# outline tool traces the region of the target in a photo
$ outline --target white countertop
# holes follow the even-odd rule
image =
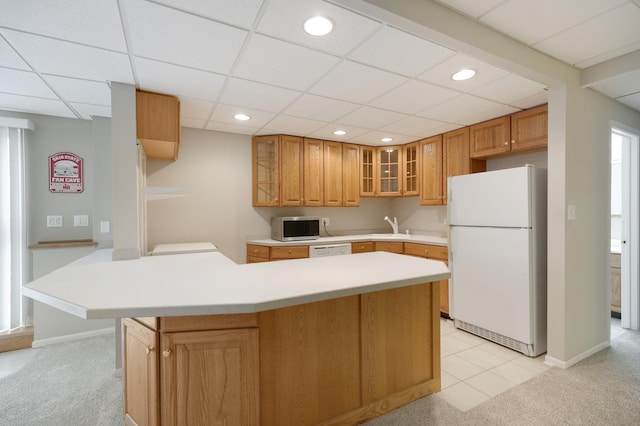
[[[340,256],[238,265],[219,252],[150,256],[133,260],[111,261],[111,249],[102,249],[25,285],[23,291],[24,295],[82,318],[93,319],[141,316],[166,316],[249,313],[302,304],[311,302],[446,279],[451,275],[443,262],[384,252],[377,252]]]
[[[269,246],[285,246],[318,245],[344,243],[370,241],[389,241],[410,242],[443,246],[447,246],[448,242],[446,237],[433,236],[417,234],[392,234],[373,234],[351,235],[328,237],[323,237],[313,240],[289,241],[284,242],[275,240],[269,238],[259,239],[248,239],[246,243]]]
[[[173,254],[196,253],[217,251],[217,247],[210,242],[197,242],[193,243],[185,243],[163,244],[157,244],[149,254],[153,256]]]

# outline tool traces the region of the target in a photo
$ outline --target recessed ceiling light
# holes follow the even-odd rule
[[[245,121],[250,119],[250,116],[247,115],[242,113],[237,113],[239,114],[235,114],[234,117],[235,119],[241,121]]]
[[[383,137],[385,138],[381,138],[381,141],[386,143],[387,142],[391,142],[394,140],[390,137]]]
[[[325,17],[321,16],[316,16],[308,19],[304,24],[304,30],[309,34],[315,36],[323,36],[329,34],[333,29],[333,22],[329,19]]]
[[[341,136],[346,134],[347,132],[343,130],[336,130],[332,133],[335,135]]]
[[[472,69],[463,69],[453,74],[451,78],[454,80],[459,81],[466,80],[472,78],[476,73],[476,71]]]

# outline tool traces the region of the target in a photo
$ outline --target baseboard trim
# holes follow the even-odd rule
[[[545,357],[544,363],[547,365],[560,368],[562,369],[566,369],[596,353],[610,346],[610,339],[597,345],[566,361],[561,360],[547,355]]]
[[[34,348],[42,347],[59,343],[73,341],[91,337],[114,333],[115,329],[114,327],[109,327],[111,328],[106,328],[84,332],[66,335],[43,339],[34,340],[32,346]]]

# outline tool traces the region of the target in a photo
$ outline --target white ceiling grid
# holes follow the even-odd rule
[[[411,141],[547,102],[544,85],[513,74],[397,28],[323,0],[80,0],[4,0],[0,21],[0,109],[86,119],[96,116],[110,116],[109,81],[134,84],[140,89],[176,95],[181,99],[181,126],[248,134],[284,133],[378,145],[382,136],[392,136],[395,144]],[[514,0],[443,0],[439,2],[546,53],[581,68],[640,48],[640,6],[631,0],[582,0],[578,9],[573,2]],[[633,106],[638,92],[637,77],[597,83],[592,87]],[[312,37],[303,32],[302,22],[316,13],[331,17],[336,29],[326,37]],[[464,66],[478,70],[477,77],[461,83],[451,80],[451,74]],[[252,117],[248,122],[238,122],[231,117],[241,111]],[[338,127],[349,132],[341,138],[332,134]],[[602,33],[601,25],[616,30]],[[589,33],[589,44],[580,42]]]

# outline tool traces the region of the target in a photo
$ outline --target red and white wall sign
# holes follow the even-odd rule
[[[49,157],[49,180],[50,192],[63,193],[79,193],[83,192],[84,185],[83,166],[83,159],[75,154],[68,152],[60,152]]]

